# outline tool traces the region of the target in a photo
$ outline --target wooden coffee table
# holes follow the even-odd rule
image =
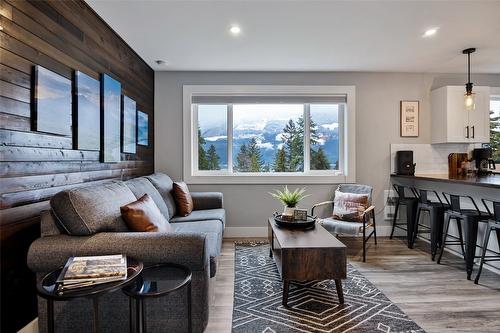
[[[289,287],[291,281],[327,280],[331,279],[335,280],[338,297],[340,304],[344,303],[341,279],[345,279],[347,274],[346,246],[324,228],[317,222],[315,228],[306,230],[282,228],[277,225],[272,217],[268,219],[268,235],[270,246],[270,256],[274,258],[279,272],[283,281],[283,294],[282,305],[287,306]]]

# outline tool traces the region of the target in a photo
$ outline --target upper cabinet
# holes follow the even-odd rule
[[[465,110],[464,101],[464,94],[465,90],[464,86],[447,86],[436,89],[431,92],[431,125],[432,143],[488,143],[490,140],[489,117],[489,105],[490,91],[489,87],[481,86],[474,86],[473,91],[475,94],[475,109],[470,111]]]

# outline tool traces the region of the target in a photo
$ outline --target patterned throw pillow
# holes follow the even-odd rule
[[[368,200],[368,195],[364,194],[346,193],[338,191],[335,191],[334,204],[333,218],[339,220],[355,222],[363,222],[363,211],[367,209],[369,203]]]

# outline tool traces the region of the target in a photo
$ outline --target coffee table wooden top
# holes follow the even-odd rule
[[[274,234],[280,245],[281,249],[293,249],[336,248],[345,248],[347,247],[318,223],[316,223],[315,228],[303,230],[301,229],[292,229],[282,228],[277,225],[273,218],[269,218],[269,224],[273,230]]]

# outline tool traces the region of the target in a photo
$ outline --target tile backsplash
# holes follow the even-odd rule
[[[396,168],[396,152],[402,150],[409,150],[413,151],[414,164],[416,162],[416,174],[448,174],[448,155],[451,153],[468,153],[470,154],[473,149],[481,145],[469,144],[459,144],[447,143],[445,144],[390,144],[391,164],[391,173],[394,173]]]

